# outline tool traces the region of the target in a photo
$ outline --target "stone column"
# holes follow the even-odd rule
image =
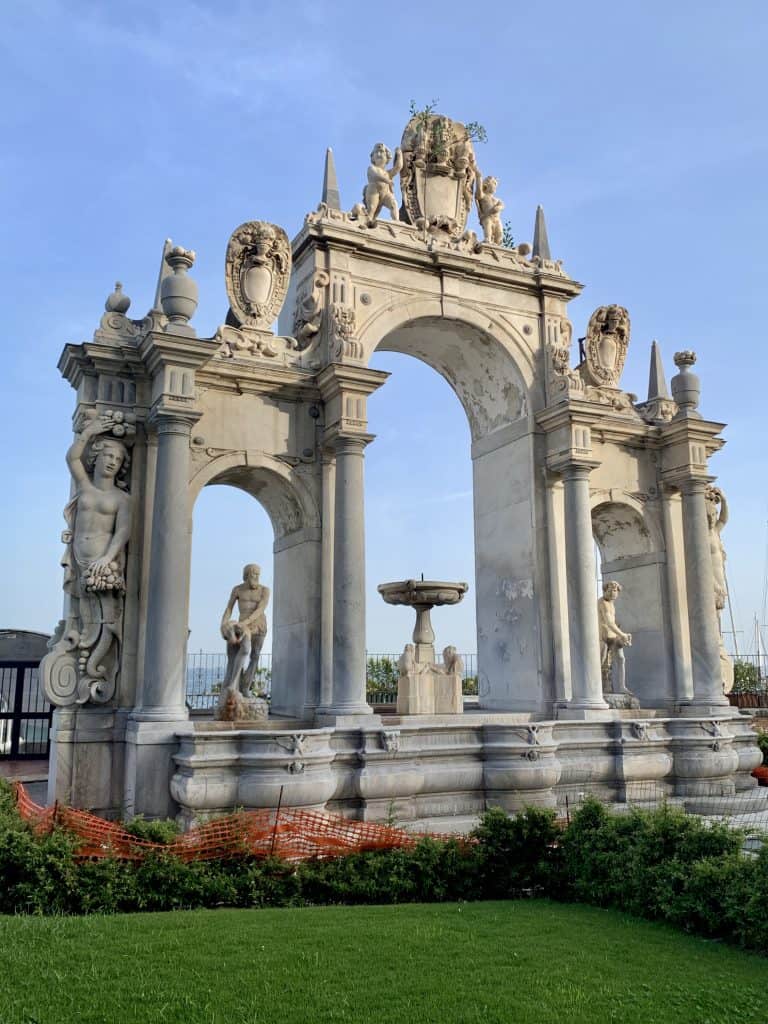
[[[189,448],[191,428],[199,417],[172,411],[159,411],[153,415],[158,441],[150,555],[144,673],[140,718],[174,719],[186,718],[185,697],[185,672],[191,549],[191,512],[189,500]]]
[[[370,434],[338,435],[335,440],[336,461],[335,484],[333,610],[333,671],[331,705],[321,711],[329,715],[352,715],[371,714],[371,707],[366,703],[365,588],[364,500],[364,449],[371,439]]]
[[[571,709],[606,710],[609,705],[603,700],[597,613],[596,573],[589,493],[589,476],[593,465],[589,463],[572,463],[562,468],[564,488],[565,550],[570,646],[570,661],[572,688]]]
[[[321,628],[321,684],[320,707],[329,707],[332,703],[333,657],[333,592],[334,524],[335,458],[331,453],[324,453],[322,457],[322,509]]]
[[[709,532],[706,508],[705,491],[709,481],[705,478],[690,478],[681,482],[685,568],[693,682],[693,698],[689,703],[693,706],[729,706],[729,702],[723,691],[719,651],[720,647]]]

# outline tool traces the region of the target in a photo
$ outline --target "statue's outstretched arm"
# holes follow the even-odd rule
[[[720,501],[720,512],[718,522],[718,533],[727,524],[729,515],[727,502],[725,496],[722,491],[719,491]]]
[[[396,147],[393,165],[389,173],[390,179],[393,180],[402,169],[403,165],[403,156],[401,147]]]

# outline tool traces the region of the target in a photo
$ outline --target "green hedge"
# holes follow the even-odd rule
[[[377,904],[515,898],[532,894],[619,908],[644,917],[666,921],[690,931],[768,953],[768,845],[755,858],[742,854],[743,834],[721,825],[711,825],[672,809],[614,815],[596,801],[588,799],[565,830],[559,829],[551,812],[531,807],[513,819],[497,808],[486,812],[474,834],[476,844],[424,839],[414,847],[291,864],[276,859],[260,860],[248,857],[213,862],[185,863],[166,853],[153,854],[138,864],[111,859],[76,864],[76,840],[61,829],[40,837],[17,815],[10,786],[0,784],[0,913],[67,914],[106,913],[210,907],[269,907],[334,904]]]

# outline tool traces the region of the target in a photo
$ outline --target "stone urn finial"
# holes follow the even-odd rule
[[[120,281],[116,281],[114,290],[107,298],[105,302],[105,310],[109,313],[114,313],[126,314],[130,306],[131,299],[122,291],[123,286]]]
[[[696,354],[691,350],[684,350],[675,353],[673,358],[679,372],[670,380],[672,396],[679,408],[674,420],[685,418],[703,418],[698,411],[701,390],[699,376],[692,372],[691,367],[696,363]]]
[[[175,245],[166,256],[166,260],[174,273],[165,277],[162,282],[160,294],[162,309],[172,324],[186,325],[194,314],[198,304],[198,289],[195,281],[188,276],[188,270],[193,266],[195,259],[195,252]]]

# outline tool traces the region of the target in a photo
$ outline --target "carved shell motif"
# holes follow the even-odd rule
[[[627,310],[623,307],[617,305],[601,306],[593,312],[588,325],[585,349],[586,360],[584,368],[584,374],[588,383],[617,389],[625,361],[630,337],[630,322]]]
[[[281,310],[288,288],[292,261],[290,245],[286,233],[281,227],[267,222],[251,221],[240,225],[233,233],[228,243],[225,264],[225,279],[232,317],[242,326],[268,331]]]

